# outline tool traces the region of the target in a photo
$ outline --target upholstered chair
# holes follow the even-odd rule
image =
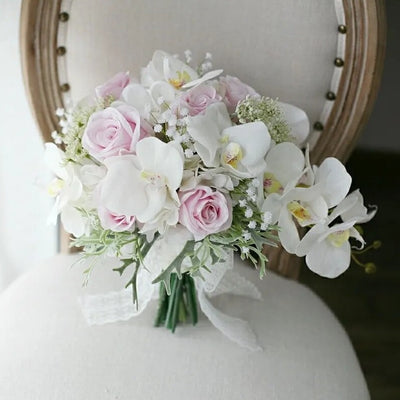
[[[155,303],[137,319],[90,328],[83,317],[78,299],[89,293],[100,293],[120,287],[121,279],[113,272],[105,268],[96,269],[87,288],[82,287],[82,270],[72,266],[80,255],[68,253],[68,238],[64,235],[61,241],[61,254],[44,262],[13,283],[0,297],[0,398],[13,400],[114,399],[172,399],[365,400],[369,398],[367,386],[348,336],[333,314],[316,295],[296,281],[299,266],[297,261],[280,250],[270,253],[271,269],[262,282],[251,269],[236,260],[244,276],[255,284],[263,294],[263,301],[254,301],[232,296],[221,296],[215,300],[216,305],[230,314],[248,320],[256,333],[263,351],[251,352],[231,342],[202,317],[197,327],[179,327],[174,335],[152,326]],[[57,124],[55,108],[72,105],[118,71],[127,70],[136,77],[156,49],[182,54],[188,48],[198,60],[207,52],[213,53],[214,67],[223,68],[226,74],[237,76],[264,95],[297,105],[307,111],[312,127],[309,140],[313,162],[317,163],[327,156],[336,156],[344,162],[350,154],[372,107],[380,78],[384,45],[384,19],[382,2],[378,0],[292,0],[237,1],[155,0],[146,2],[78,0],[23,0],[21,19],[21,49],[27,93],[44,139],[48,141]]]

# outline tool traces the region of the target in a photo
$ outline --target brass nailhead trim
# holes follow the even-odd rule
[[[335,58],[334,63],[336,67],[343,67],[344,63],[344,60],[340,58]]]
[[[346,26],[341,24],[341,25],[338,26],[338,32],[342,34],[348,33],[347,32],[347,28]]]
[[[69,14],[66,12],[61,12],[59,15],[59,19],[61,22],[65,22],[69,20]]]
[[[336,96],[334,92],[330,91],[328,91],[326,95],[326,98],[331,101],[335,100],[336,98]]]
[[[58,47],[56,51],[58,56],[62,56],[66,54],[66,48],[63,46],[59,46],[61,47]]]
[[[67,83],[65,83],[61,85],[60,88],[61,92],[65,92],[64,93],[69,91],[70,89],[70,85]]]
[[[323,124],[320,122],[318,121],[314,123],[314,129],[320,131],[324,130],[323,129]]]

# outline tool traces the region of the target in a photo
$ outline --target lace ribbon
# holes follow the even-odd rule
[[[210,273],[204,273],[204,280],[200,278],[195,278],[199,305],[202,311],[214,326],[232,341],[252,351],[262,350],[253,331],[247,321],[227,315],[213,305],[210,299],[221,294],[230,294],[242,296],[257,300],[262,300],[261,293],[254,284],[250,282],[234,270],[233,254],[231,251],[225,261],[214,265]],[[120,321],[125,321],[142,313],[152,298],[156,297],[158,286],[151,283],[153,278],[146,269],[141,268],[137,280],[138,299],[140,299],[138,308],[133,304],[132,293],[130,289],[95,295],[87,295],[80,298],[80,303],[84,317],[89,325],[100,325]]]

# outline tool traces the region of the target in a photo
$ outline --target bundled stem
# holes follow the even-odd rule
[[[155,326],[158,327],[163,325],[174,333],[178,323],[185,323],[189,321],[194,325],[196,325],[198,318],[196,292],[194,281],[189,273],[183,273],[180,278],[177,273],[172,273],[170,279],[171,294],[169,296],[164,284],[160,284],[160,291],[159,304],[157,314],[155,321]]]

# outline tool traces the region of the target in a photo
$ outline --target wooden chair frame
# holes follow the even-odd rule
[[[339,31],[346,36],[346,48],[339,87],[335,97],[333,107],[319,139],[311,154],[312,161],[317,164],[328,156],[334,156],[345,162],[348,158],[371,112],[378,90],[382,73],[386,40],[386,20],[383,0],[343,0],[346,22],[346,26],[338,27]],[[21,10],[20,43],[23,75],[29,101],[38,125],[45,141],[51,140],[51,132],[57,128],[58,121],[54,111],[59,107],[63,107],[62,92],[69,90],[68,82],[59,82],[57,58],[64,56],[66,49],[57,46],[57,36],[59,25],[67,22],[69,15],[61,11],[61,0],[23,0]],[[269,254],[272,268],[282,275],[297,279],[300,265],[296,258],[279,249],[274,249]],[[67,237],[63,235],[61,250],[66,253],[69,247]]]

